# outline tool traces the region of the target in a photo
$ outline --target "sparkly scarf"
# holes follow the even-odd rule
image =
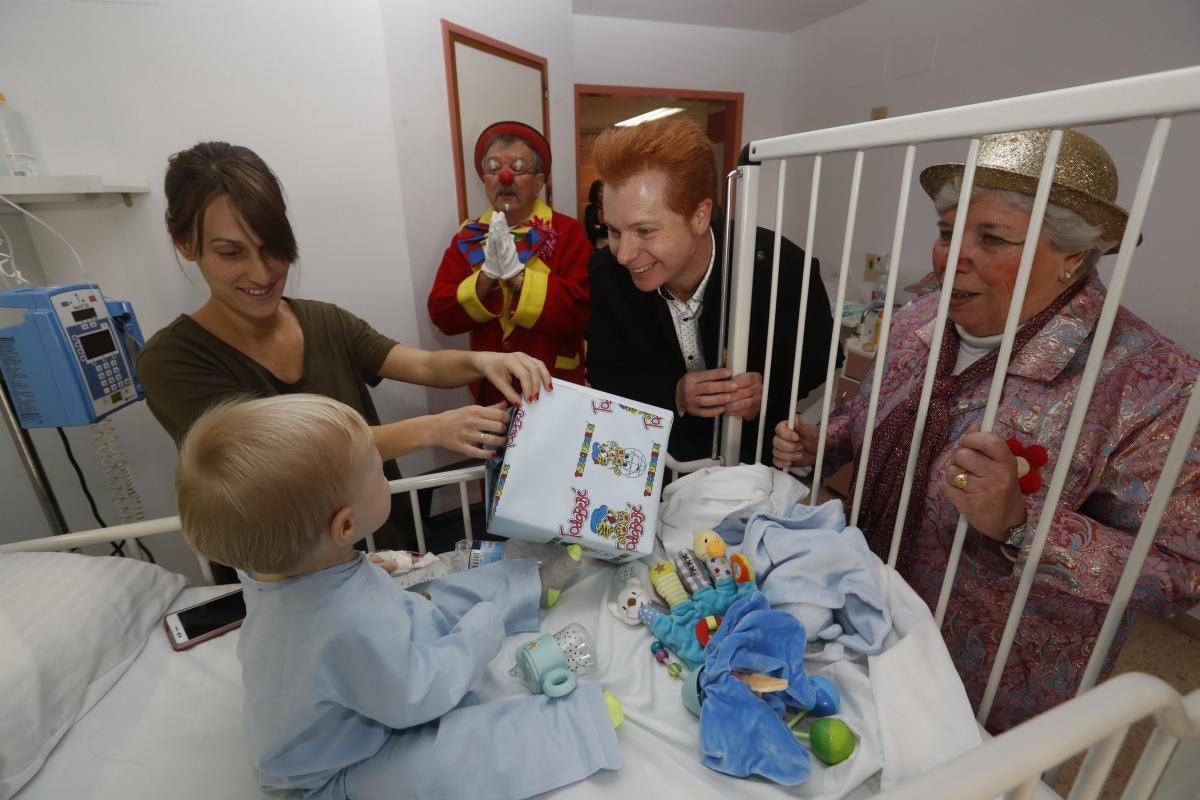
[[[916,391],[894,408],[876,428],[865,477],[864,491],[858,524],[863,531],[873,552],[886,561],[889,554],[920,397]],[[946,445],[950,425],[950,402],[963,389],[995,371],[998,347],[957,375],[951,375],[959,352],[959,337],[954,325],[947,320],[945,329],[922,440],[916,463],[902,541],[906,540],[918,525],[924,504],[930,464]],[[1016,333],[1012,353],[1014,360],[1025,345],[1063,308],[1070,302],[1087,281],[1081,280],[1066,289],[1045,309],[1022,325]],[[903,556],[912,548],[903,549],[897,566],[903,568],[909,560]],[[850,497],[855,492],[851,484]]]

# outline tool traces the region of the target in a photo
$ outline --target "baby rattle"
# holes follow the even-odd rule
[[[840,694],[833,682],[822,676],[810,676],[816,690],[816,701],[812,709],[799,712],[788,724],[794,735],[808,744],[814,755],[826,765],[835,765],[848,759],[854,751],[856,743],[854,734],[845,722],[830,715],[837,713],[840,706]],[[795,730],[795,726],[806,717],[818,717],[807,733]]]

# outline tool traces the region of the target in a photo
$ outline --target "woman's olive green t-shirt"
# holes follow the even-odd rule
[[[354,315],[330,303],[307,300],[286,299],[299,322],[304,338],[303,374],[295,383],[286,383],[244,353],[214,335],[185,314],[151,337],[137,359],[137,377],[144,390],[149,409],[178,446],[186,432],[202,413],[217,402],[236,396],[262,397],[298,393],[311,393],[333,398],[356,409],[372,427],[381,423],[367,387],[380,382],[379,369],[396,343]]]

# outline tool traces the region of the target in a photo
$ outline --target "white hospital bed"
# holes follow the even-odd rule
[[[567,798],[592,798],[616,792],[629,797],[652,789],[656,797],[671,799],[739,797],[868,797],[877,791],[880,779],[879,720],[897,730],[906,728],[913,703],[874,704],[872,682],[878,676],[898,683],[929,658],[909,647],[916,640],[942,647],[927,608],[898,576],[879,565],[889,582],[898,632],[911,634],[907,657],[881,661],[868,677],[865,659],[812,666],[813,670],[830,677],[844,693],[842,716],[862,738],[857,755],[839,768],[818,768],[803,786],[788,790],[762,781],[742,781],[709,771],[698,760],[698,722],[680,702],[680,685],[651,656],[649,631],[624,625],[605,608],[613,590],[611,565],[587,560],[584,575],[543,618],[542,631],[553,631],[569,622],[582,622],[594,635],[601,661],[594,678],[621,697],[626,719],[618,734],[625,760],[622,768],[550,794]],[[181,653],[173,652],[160,625],[153,625],[143,648],[117,683],[73,725],[18,796],[19,800],[83,797],[107,800],[168,797],[184,800],[219,797],[275,797],[259,790],[245,752],[241,715],[242,697],[236,631]],[[515,649],[533,635],[512,635],[475,690],[483,701],[524,694],[524,688],[507,673]],[[965,696],[927,716],[944,730],[943,746],[965,749],[956,733],[977,734]],[[170,605],[177,609],[227,590],[226,586],[186,587]],[[35,550],[79,544],[80,534],[27,543]],[[938,664],[944,683],[957,681],[945,650]],[[393,482],[398,491],[429,486],[429,478]],[[941,747],[923,766],[930,766],[945,758]],[[24,616],[25,608],[8,606],[7,612]],[[59,558],[98,560],[68,555]],[[944,695],[945,685],[933,690]]]
[[[120,680],[66,732],[41,769],[17,796],[23,800],[74,797],[154,797],[195,798],[268,796],[258,790],[242,749],[239,670],[234,652],[238,635],[231,634],[182,654],[171,651],[161,630],[155,626]],[[1126,796],[1148,798],[1179,739],[1200,737],[1200,691],[1183,699],[1162,682],[1144,675],[1118,677],[1055,709],[968,752],[919,753],[908,763],[888,766],[886,754],[875,754],[884,768],[854,787],[851,797],[870,795],[887,785],[881,796],[897,798],[1034,797],[1043,771],[1092,746],[1070,797],[1095,797],[1129,725],[1152,714],[1158,725]],[[852,232],[863,150],[907,144],[893,253],[899,252],[916,143],[1022,128],[1091,124],[1138,117],[1159,117],[1109,294],[1118,302],[1173,114],[1200,111],[1200,68],[756,142],[750,152],[758,162],[814,155],[818,175],[821,154],[857,150],[847,230]],[[812,785],[791,791],[760,781],[738,781],[707,770],[698,763],[696,724],[678,700],[678,686],[648,655],[649,634],[623,627],[602,608],[610,586],[606,567],[590,563],[587,574],[548,615],[542,629],[552,631],[570,619],[592,626],[603,651],[600,679],[623,698],[628,719],[619,734],[626,762],[620,773],[604,773],[553,794],[579,799],[613,793],[661,798],[774,797],[820,791],[822,780],[834,785],[839,775],[817,771]],[[739,167],[737,252],[732,272],[729,362],[736,371],[745,367],[747,340],[751,266],[761,166]],[[0,552],[61,550],[83,544],[179,530],[177,517],[1,547]],[[527,637],[512,637],[479,688],[484,699],[521,692],[506,674],[513,649]],[[905,707],[888,705],[896,698],[876,696],[874,709],[849,708],[863,732],[891,728]],[[465,505],[467,483],[481,475],[477,467],[393,483],[393,491],[411,491],[436,485],[457,485]],[[892,652],[919,640],[935,651],[940,644],[936,626],[914,614]],[[1157,521],[1154,504],[1130,561],[1128,576],[1136,576]],[[890,569],[880,571],[897,607],[916,597]],[[852,236],[846,234],[834,317],[844,302]],[[727,464],[739,446],[737,428],[727,424],[720,446]],[[1189,438],[1168,457],[1163,485],[1170,489]],[[172,604],[178,608],[215,591],[211,586],[186,589]],[[1113,602],[1113,620],[1119,620],[1133,582],[1129,577]],[[880,677],[849,665],[840,681],[874,681]],[[1196,427],[1200,406],[1195,392],[1184,421],[1185,434]],[[1032,578],[1023,579],[1013,613],[1018,619]],[[1038,530],[1030,563],[1035,565],[1048,531]],[[953,731],[964,715],[945,707],[945,724]],[[1107,625],[1095,662],[1097,669],[1113,633]],[[782,228],[784,175],[780,176],[777,230]],[[828,419],[833,383],[827,380],[823,419]],[[1056,498],[1064,476],[1055,474],[1050,496]],[[812,251],[813,220],[810,216],[806,251]],[[895,295],[895,269],[888,290],[888,305]],[[870,749],[863,748],[859,766],[869,763]],[[973,162],[977,141],[973,138],[967,161]],[[951,697],[955,687],[935,687]],[[913,718],[913,737],[922,731]]]
[[[981,738],[929,611],[897,574],[881,566],[895,620],[898,641],[870,664],[845,662],[811,666],[840,686],[846,698],[841,716],[862,736],[858,754],[843,767],[816,770],[804,785],[790,789],[759,781],[738,780],[705,769],[698,761],[698,722],[681,704],[678,684],[649,656],[650,633],[623,625],[603,607],[612,592],[610,566],[587,560],[585,575],[546,615],[541,629],[552,632],[570,621],[582,622],[594,633],[601,657],[597,679],[621,696],[627,718],[619,733],[625,763],[619,773],[603,773],[549,795],[577,800],[605,796],[637,796],[649,791],[662,800],[741,797],[869,797],[881,792],[881,785],[900,784],[887,797],[991,797],[1055,764],[1148,713],[1160,710],[1166,729],[1155,752],[1166,756],[1175,737],[1199,734],[1200,694],[1191,698],[1190,718],[1173,691],[1149,675],[1124,676],[978,749],[965,752]],[[15,796],[20,800],[171,798],[178,800],[280,797],[260,790],[246,755],[241,715],[242,697],[236,631],[181,653],[173,652],[160,625],[154,624],[124,675],[69,729],[30,782]],[[476,690],[484,701],[525,692],[507,673],[514,649],[531,636],[511,636]],[[24,543],[27,550],[60,550],[101,538],[88,532]],[[185,587],[169,606],[175,610],[227,590],[221,586]],[[906,743],[902,764],[880,752],[889,737],[912,737],[923,744]],[[394,481],[395,491],[428,488],[436,477]],[[456,472],[460,487],[478,475],[476,469]],[[4,613],[23,615],[26,609],[9,605]],[[905,686],[903,692],[881,691],[879,687]],[[1053,797],[1042,785],[1038,797]]]

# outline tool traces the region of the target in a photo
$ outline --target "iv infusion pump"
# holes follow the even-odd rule
[[[22,428],[81,426],[93,423],[144,397],[134,375],[134,360],[145,342],[130,303],[107,299],[95,284],[76,284],[51,287],[32,287],[0,291],[0,367]]]

